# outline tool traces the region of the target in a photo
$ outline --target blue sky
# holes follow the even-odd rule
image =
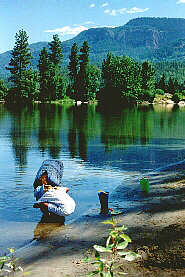
[[[121,26],[128,22],[131,19],[139,17],[174,17],[185,18],[185,0],[104,0],[0,0],[0,53],[4,52],[13,48],[15,40],[15,34],[20,29],[24,29],[27,33],[29,37],[29,43],[32,43],[42,41],[51,41],[53,35],[57,33],[62,41],[69,39],[75,36],[80,32],[89,28],[108,26],[112,27]]]

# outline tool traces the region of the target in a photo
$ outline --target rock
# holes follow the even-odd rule
[[[185,101],[181,101],[177,104],[180,106],[185,106]]]

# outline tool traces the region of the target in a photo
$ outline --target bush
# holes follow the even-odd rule
[[[153,90],[148,89],[146,90],[142,89],[141,94],[140,93],[139,98],[141,98],[141,100],[152,102],[153,102],[153,100],[155,96],[155,91]]]
[[[155,90],[155,94],[160,95],[164,95],[164,93],[165,95],[164,90],[158,88],[158,89]]]
[[[141,256],[132,251],[127,251],[126,249],[128,245],[131,241],[130,237],[126,234],[123,231],[127,229],[123,226],[117,226],[118,222],[117,222],[112,218],[111,220],[107,220],[102,223],[107,224],[108,224],[112,225],[112,229],[110,229],[108,238],[107,238],[105,247],[99,245],[95,245],[93,246],[95,251],[95,257],[94,259],[88,258],[84,259],[85,262],[92,262],[90,263],[96,266],[96,270],[92,271],[88,276],[91,276],[98,275],[101,277],[117,276],[114,274],[117,274],[122,275],[127,274],[122,271],[123,266],[121,262],[118,266],[116,263],[116,258],[120,257],[127,261],[132,261]],[[107,254],[109,255],[105,258],[101,257],[102,252]]]
[[[176,103],[180,102],[181,100],[185,100],[185,96],[180,92],[176,92],[173,96],[172,100]]]

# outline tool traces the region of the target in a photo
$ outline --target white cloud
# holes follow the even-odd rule
[[[131,9],[126,11],[128,13],[139,13],[144,12],[148,10],[149,10],[149,8],[139,9],[141,8],[134,7],[132,8]]]
[[[96,24],[92,21],[87,21],[82,24],[87,25]]]
[[[111,10],[109,14],[112,16],[116,16],[117,14],[117,12],[114,8],[112,11]]]
[[[104,3],[103,3],[101,7],[103,8],[109,5],[109,4],[110,3],[106,2]]]
[[[180,0],[175,3],[178,4],[185,3],[185,0]]]
[[[93,8],[95,7],[95,4],[92,4],[88,7]]]
[[[123,14],[128,11],[127,10],[126,8],[121,8],[123,9],[119,9],[118,12],[121,14]]]
[[[109,13],[111,12],[110,9],[106,9],[105,11],[104,9],[104,13],[110,14]]]
[[[81,26],[72,27],[70,26],[63,26],[65,27],[58,28],[51,30],[47,30],[44,32],[53,33],[57,33],[62,36],[69,35],[76,35],[83,31],[89,29],[86,27],[81,25]]]
[[[149,10],[149,8],[145,8],[143,9],[135,7],[131,8],[130,10],[125,8],[117,9],[118,10],[112,9],[114,10],[107,9],[103,12],[112,16],[117,16],[119,14],[130,13],[128,14],[135,13],[139,13],[144,12],[148,10]],[[185,1],[185,0],[181,0],[181,1]]]

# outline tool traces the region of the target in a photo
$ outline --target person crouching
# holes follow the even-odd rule
[[[60,216],[67,216],[74,212],[75,208],[75,201],[70,197],[68,193],[69,189],[66,187],[62,187],[51,185],[48,181],[48,175],[46,170],[41,176],[39,179],[38,185],[34,190],[34,195],[36,199],[36,201],[33,206],[35,208],[40,208],[41,211],[46,215],[50,215],[54,214]]]

